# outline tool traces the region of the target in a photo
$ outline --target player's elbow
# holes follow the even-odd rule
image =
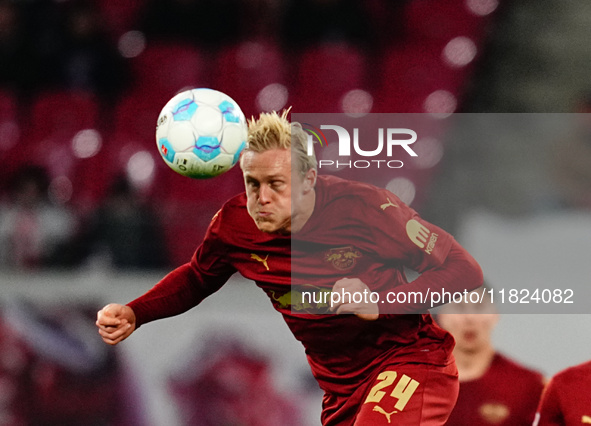
[[[481,267],[471,254],[456,242],[451,249],[446,262],[454,276],[453,281],[456,283],[458,291],[471,291],[481,286],[484,281],[483,272]]]
[[[467,255],[464,260],[464,266],[463,264],[464,274],[464,282],[466,286],[466,290],[470,291],[475,289],[483,285],[484,279],[482,268],[479,264],[471,255]]]

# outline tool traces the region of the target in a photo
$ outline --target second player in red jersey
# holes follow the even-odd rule
[[[447,426],[530,426],[533,421],[536,409],[543,387],[543,376],[539,373],[523,366],[496,352],[493,346],[491,334],[499,318],[498,314],[489,297],[489,293],[485,292],[486,296],[478,303],[456,303],[447,305],[441,308],[436,321],[453,334],[456,341],[454,352],[459,372],[460,390],[457,403],[448,421]]]
[[[170,273],[150,291],[127,305],[111,304],[99,312],[97,322],[100,334],[107,343],[116,344],[127,337],[142,324],[181,313],[195,306],[218,289],[237,271],[264,290],[295,336],[304,346],[313,373],[325,394],[322,417],[323,425],[369,425],[406,424],[442,425],[447,418],[457,396],[457,374],[452,354],[453,338],[434,323],[428,313],[415,313],[425,308],[420,302],[391,306],[343,299],[331,304],[303,299],[302,293],[307,290],[318,295],[340,292],[360,293],[371,291],[385,297],[387,292],[462,291],[480,286],[483,274],[476,262],[448,233],[422,219],[390,192],[367,185],[331,177],[317,177],[315,159],[307,155],[305,134],[298,124],[290,124],[285,117],[272,112],[250,123],[248,146],[241,159],[246,191],[227,202],[213,219],[205,238],[190,262]],[[402,267],[408,267],[422,273],[415,281],[408,283]]]
[[[482,377],[474,380],[460,382],[460,391],[457,403],[447,425],[452,426],[486,426],[490,425],[509,426],[528,426],[532,424],[536,407],[543,387],[543,378],[540,374],[522,366],[498,353],[494,357],[489,367]]]
[[[591,424],[591,360],[582,364],[568,368],[558,373],[551,379],[543,393],[538,409],[534,426],[573,426],[577,425]]]

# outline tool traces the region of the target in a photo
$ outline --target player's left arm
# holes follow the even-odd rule
[[[418,298],[406,298],[407,302],[402,304],[398,303],[393,307],[396,314],[411,313],[422,311],[439,306],[450,301],[443,297],[428,297],[429,294],[436,293],[441,296],[444,292],[452,294],[458,292],[470,291],[479,287],[483,284],[483,272],[477,261],[456,241],[452,240],[451,245],[443,263],[439,266],[421,271],[421,275],[413,281],[396,287],[390,291],[397,293],[404,293],[419,292],[425,296],[420,304]]]
[[[420,298],[410,297],[403,299],[397,296],[395,300],[407,300],[403,303],[390,304],[388,308],[393,313],[400,314],[421,312],[438,306],[447,300],[429,297],[432,293],[437,292],[440,296],[444,291],[450,293],[470,291],[483,285],[483,272],[477,261],[446,231],[420,217],[416,211],[406,205],[390,192],[383,190],[373,195],[371,213],[369,217],[377,254],[386,259],[390,259],[418,272],[420,276],[411,282],[396,286],[388,290],[394,293],[421,293],[424,297]],[[373,206],[387,199],[388,204],[384,203],[378,208]]]

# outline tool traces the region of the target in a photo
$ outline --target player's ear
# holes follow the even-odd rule
[[[314,169],[309,169],[306,173],[304,177],[304,192],[306,193],[314,189],[316,183],[317,175],[317,171]]]

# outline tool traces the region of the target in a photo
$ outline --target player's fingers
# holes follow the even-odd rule
[[[113,303],[106,305],[102,310],[104,315],[110,317],[115,317],[115,318],[120,316],[122,311],[122,306],[118,304],[114,303]]]
[[[360,309],[358,304],[340,304],[335,310],[336,315],[337,314],[353,314]]]
[[[335,313],[338,315],[341,314],[354,314],[361,319],[366,320],[378,320],[379,314],[377,306],[373,304],[354,304],[342,304],[337,308]]]
[[[121,341],[120,339],[113,339],[106,337],[102,337],[102,340],[106,343],[110,345],[115,345]]]
[[[367,321],[374,321],[378,319],[379,318],[379,314],[375,313],[357,313],[356,316],[361,319]]]
[[[121,324],[121,319],[117,317],[115,309],[109,309],[108,306],[100,310],[97,314],[97,320],[96,325],[102,325],[115,326]]]
[[[337,310],[343,303],[342,301],[338,299],[335,300],[334,301],[332,297],[330,303],[329,311],[334,312],[338,311]]]
[[[119,319],[106,316],[103,315],[98,317],[96,323],[97,327],[116,327],[120,325],[121,325],[121,320]]]
[[[336,291],[337,292],[352,286],[355,281],[354,279],[346,278],[342,278],[338,280],[337,280],[333,286],[332,291]]]
[[[334,313],[340,306],[344,304],[344,302],[340,296],[344,292],[346,291],[350,293],[351,285],[353,280],[349,278],[341,278],[335,282],[331,291],[336,294],[330,298],[331,302],[329,310]]]
[[[132,326],[128,323],[126,325],[113,330],[106,329],[102,328],[99,328],[99,335],[106,341],[105,339],[115,341],[126,335],[130,332]]]
[[[122,321],[117,324],[113,325],[100,323],[101,322],[97,321],[96,324],[99,329],[108,332],[114,332],[114,331],[124,327],[129,324],[127,321]]]

